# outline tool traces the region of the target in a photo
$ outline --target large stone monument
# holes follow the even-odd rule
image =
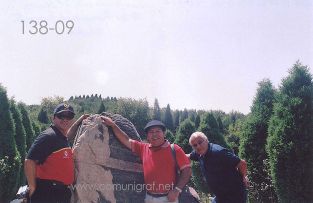
[[[84,120],[77,133],[73,146],[75,165],[75,180],[72,202],[79,203],[139,203],[144,202],[144,198],[145,194],[142,167],[140,159],[118,141],[112,131],[101,122],[100,115],[95,114]],[[141,140],[133,124],[128,120],[117,114],[101,113],[104,115],[111,117],[116,124],[134,140]]]

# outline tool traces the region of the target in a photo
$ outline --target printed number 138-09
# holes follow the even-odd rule
[[[51,27],[46,20],[37,21],[35,20],[31,20],[27,23],[26,24],[24,20],[21,21],[22,25],[22,34],[27,34],[27,30],[30,35],[40,34],[44,35],[49,33],[50,32],[54,32],[59,35],[64,34],[70,34],[74,27],[74,22],[71,20],[64,21],[60,20],[56,21]]]

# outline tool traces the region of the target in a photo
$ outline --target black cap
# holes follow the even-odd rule
[[[62,103],[58,105],[54,110],[54,115],[57,114],[64,112],[70,112],[74,114],[75,116],[74,110],[72,106],[66,103]]]
[[[167,130],[166,129],[165,125],[160,121],[156,120],[151,120],[153,121],[148,122],[145,127],[144,130],[147,134],[147,130],[148,131],[150,127],[158,126],[162,128],[163,131]]]

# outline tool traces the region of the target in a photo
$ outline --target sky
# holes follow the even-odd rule
[[[162,108],[170,103],[171,109],[221,110],[227,113],[233,110],[248,113],[260,81],[266,78],[270,79],[275,87],[279,87],[281,80],[288,75],[288,71],[298,60],[311,69],[313,65],[313,1],[270,0],[266,1],[250,0],[136,0],[98,0],[39,1],[35,0],[25,1],[10,0],[12,1],[1,1],[0,8],[0,82],[7,90],[8,96],[29,104],[40,104],[42,98],[46,97],[61,96],[67,99],[72,96],[100,94],[104,97],[122,97],[138,99],[146,99],[152,107],[155,97]],[[47,34],[29,34],[35,31],[34,24],[46,20],[49,29]],[[62,35],[53,30],[57,24],[57,31],[62,33],[62,21],[65,25],[70,20],[75,24],[71,31],[66,26]]]

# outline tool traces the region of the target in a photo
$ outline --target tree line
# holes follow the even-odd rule
[[[85,113],[95,114],[105,112],[117,113],[129,119],[136,127],[140,135],[145,139],[144,126],[149,120],[154,119],[163,121],[167,127],[166,137],[169,141],[179,144],[187,154],[192,150],[188,143],[190,135],[195,131],[201,131],[208,136],[209,141],[223,146],[232,150],[248,163],[248,174],[251,184],[249,191],[249,202],[313,202],[313,108],[312,104],[313,98],[313,92],[312,77],[307,66],[303,66],[300,62],[296,62],[290,70],[288,76],[282,80],[281,84],[278,88],[274,87],[269,79],[264,79],[258,83],[258,88],[248,115],[235,111],[228,113],[218,110],[196,110],[192,109],[172,110],[169,103],[161,109],[156,98],[151,108],[145,99],[136,100],[131,98],[103,97],[97,94],[72,96],[66,101],[73,106],[77,113],[76,118]],[[34,139],[39,133],[50,125],[54,107],[65,100],[59,96],[43,98],[40,105],[26,105],[20,102],[16,103],[15,98],[8,99],[6,90],[0,83],[0,202],[7,202],[13,198],[19,186],[26,184],[23,169],[23,161],[28,150]],[[200,175],[199,165],[192,163],[193,175],[190,183],[203,196],[210,192]]]

